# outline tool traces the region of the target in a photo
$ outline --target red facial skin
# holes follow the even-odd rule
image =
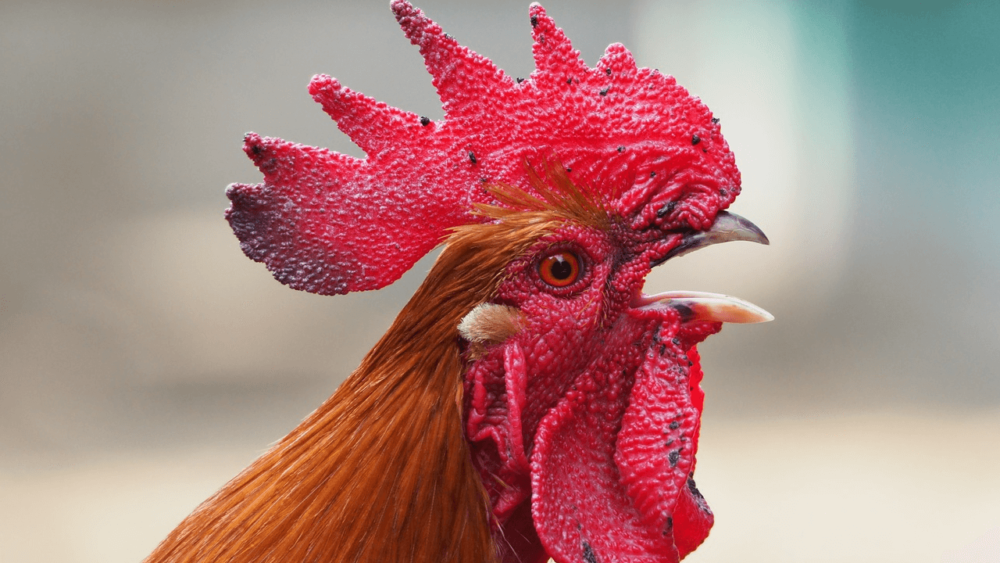
[[[529,255],[511,264],[495,301],[521,310],[525,329],[472,363],[465,380],[467,429],[475,463],[492,501],[504,562],[543,561],[550,556],[559,562],[675,562],[705,540],[713,516],[690,479],[693,472],[703,396],[694,345],[721,328],[719,323],[682,324],[674,310],[640,311],[629,308],[631,297],[640,291],[651,260],[661,256],[673,245],[634,236],[630,229],[614,225],[610,232],[572,225],[539,242]],[[536,265],[553,248],[575,252],[583,263],[581,279],[567,288],[547,288]],[[517,544],[504,545],[503,538],[517,538]]]
[[[611,45],[594,68],[588,68],[563,33],[536,3],[529,10],[536,70],[521,83],[458,43],[406,1],[395,0],[391,7],[411,42],[419,46],[445,110],[445,119],[434,122],[355,93],[327,75],[315,76],[308,91],[368,155],[362,159],[248,133],[244,149],[264,175],[264,184],[230,186],[227,217],[248,256],[265,264],[282,283],[314,293],[337,294],[380,288],[391,283],[442,240],[450,227],[488,219],[471,214],[475,203],[496,203],[485,186],[507,185],[531,193],[527,170],[559,162],[575,185],[584,187],[614,219],[608,231],[571,223],[538,243],[526,256],[510,264],[494,301],[521,310],[524,330],[469,362],[465,378],[466,431],[475,464],[492,502],[497,540],[506,562],[544,561],[549,555],[559,563],[668,562],[682,558],[706,538],[713,518],[692,480],[703,399],[696,344],[721,328],[717,323],[684,323],[672,309],[634,311],[630,306],[653,262],[680,243],[680,233],[707,229],[740,192],[740,174],[718,123],[706,106],[668,76],[637,65],[623,45]],[[565,288],[552,288],[539,278],[537,264],[552,249],[566,249],[580,256],[581,280]]]

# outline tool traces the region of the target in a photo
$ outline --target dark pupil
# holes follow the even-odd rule
[[[553,277],[558,280],[565,280],[571,276],[573,268],[571,263],[561,256],[556,256],[550,270]]]

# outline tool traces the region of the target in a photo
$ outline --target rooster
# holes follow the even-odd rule
[[[768,244],[762,232],[749,221],[725,211],[741,190],[739,171],[711,111],[668,76],[638,66],[621,44],[613,44],[591,69],[538,3],[529,7],[536,69],[526,81],[512,78],[457,42],[405,0],[390,5],[402,29],[422,54],[444,107],[445,119],[436,121],[385,105],[318,74],[309,84],[309,93],[366,154],[365,160],[249,133],[243,148],[265,177],[261,185],[232,184],[226,215],[246,254],[293,288],[326,295],[376,289],[394,282],[421,257],[443,242],[443,250],[422,285],[352,376],[294,430],[186,518],[145,561],[150,562],[523,562],[678,562],[705,540],[714,518],[693,480],[703,400],[697,344],[729,322],[770,321],[768,313],[734,297],[695,292],[641,293],[645,277],[656,264],[709,245],[738,239]]]

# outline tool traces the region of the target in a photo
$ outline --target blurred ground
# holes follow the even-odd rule
[[[738,244],[712,248],[668,264],[649,278],[649,290],[694,289],[734,294],[762,305],[778,318],[770,325],[728,328],[702,346],[708,399],[697,477],[719,520],[711,538],[690,561],[993,561],[1000,557],[1000,299],[1000,236],[993,225],[1000,210],[1000,34],[1000,4],[940,0],[799,2],[546,0],[544,5],[592,65],[610,42],[625,42],[641,64],[673,74],[714,109],[744,174],[744,191],[734,207],[771,235],[770,248]],[[433,118],[442,115],[418,53],[399,32],[384,0],[287,2],[39,1],[0,3],[0,450],[0,562],[137,561],[192,508],[327,397],[386,328],[430,266],[430,256],[396,285],[376,293],[327,298],[290,291],[243,255],[221,215],[227,183],[259,181],[259,175],[239,149],[248,129],[361,156],[304,91],[310,76],[322,72],[383,101]],[[418,1],[448,31],[516,77],[532,70],[526,1]]]
[[[748,421],[706,421],[699,456],[698,483],[718,518],[708,541],[686,560],[693,562],[862,562],[943,561],[947,563],[983,563],[995,561],[1000,549],[1000,449],[982,447],[1000,432],[1000,410],[989,414],[933,413],[829,415]],[[228,445],[221,448],[169,448],[139,456],[118,454],[64,467],[0,475],[0,560],[21,562],[74,561],[81,563],[140,560],[194,507],[252,460],[255,450]]]

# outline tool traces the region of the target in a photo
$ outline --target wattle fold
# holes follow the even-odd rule
[[[693,478],[704,395],[700,388],[701,372],[696,351],[692,348],[687,355],[677,344],[669,343],[649,350],[646,360],[637,372],[629,402],[618,437],[615,459],[621,475],[621,481],[641,514],[646,525],[672,535],[680,557],[684,557],[705,539],[713,522],[713,516],[694,486]]]
[[[543,419],[537,431],[531,459],[532,495],[532,514],[539,539],[556,562],[645,563],[677,561],[704,540],[712,523],[712,515],[690,480],[697,444],[702,398],[697,354],[692,347],[688,355],[674,342],[652,345],[634,376],[608,366],[593,366],[578,377],[576,384]]]

